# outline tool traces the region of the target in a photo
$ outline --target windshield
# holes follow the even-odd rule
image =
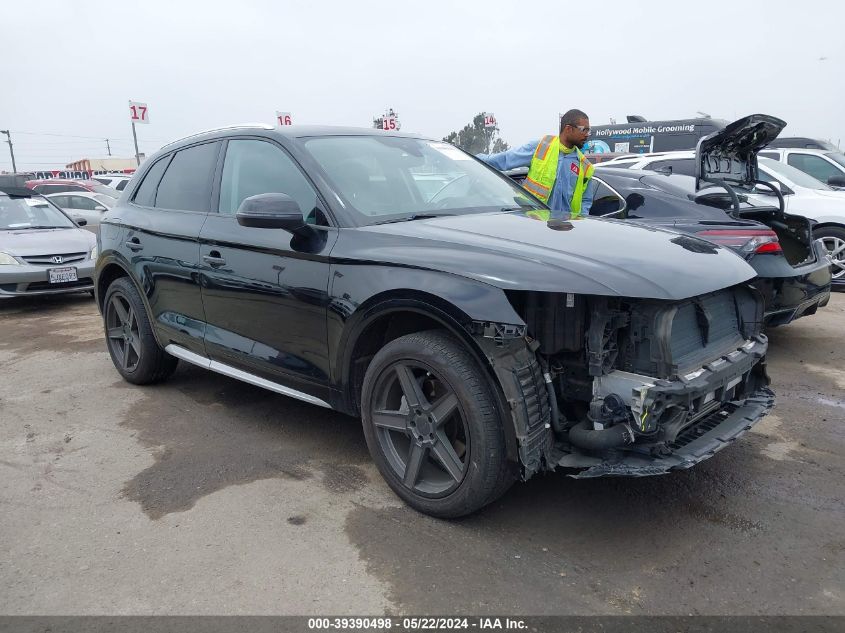
[[[449,144],[435,141],[387,136],[309,137],[304,146],[324,170],[343,200],[344,206],[352,210],[362,224],[371,224],[420,216],[464,214],[503,209],[537,209],[543,206],[510,180],[498,175],[469,155]]]
[[[832,152],[824,154],[829,158],[840,165],[845,167],[845,154],[838,152]]]
[[[0,195],[0,230],[9,230],[47,228],[74,228],[76,225],[56,207],[49,203],[44,198],[34,197],[11,197],[4,195]]]
[[[765,167],[777,176],[785,179],[787,185],[793,184],[797,186],[817,190],[832,191],[831,187],[796,168],[786,164],[771,159],[758,157],[759,164]],[[760,173],[761,180],[768,180],[765,173]]]

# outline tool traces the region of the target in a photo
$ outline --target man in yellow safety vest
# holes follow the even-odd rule
[[[561,119],[559,135],[549,135],[520,147],[495,154],[477,156],[500,171],[529,166],[529,171],[523,187],[550,207],[553,211],[568,212],[571,218],[588,213],[593,200],[593,188],[591,184],[594,168],[580,151],[590,134],[589,118],[582,110],[572,109],[565,113]],[[549,212],[532,212],[538,219],[549,220]]]

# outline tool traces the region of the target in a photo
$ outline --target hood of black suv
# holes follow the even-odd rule
[[[696,149],[696,191],[706,187],[711,183],[720,183],[750,187],[758,179],[757,168],[757,152],[775,139],[786,125],[785,121],[772,116],[761,114],[752,114],[729,124],[723,129],[700,139]]]
[[[677,300],[710,292],[743,282],[755,276],[754,269],[730,251],[690,236],[621,221],[585,217],[550,225],[517,212],[451,216],[355,229],[368,237],[361,241],[362,252],[345,252],[346,246],[338,245],[345,256],[442,271],[471,278],[500,288],[599,295]]]

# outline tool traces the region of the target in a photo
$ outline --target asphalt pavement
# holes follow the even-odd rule
[[[471,517],[456,521],[435,520],[408,509],[392,494],[369,459],[359,421],[184,364],[166,384],[139,388],[124,382],[111,365],[94,301],[86,295],[3,301],[0,308],[0,614],[408,614],[794,614],[845,614],[845,439],[845,294],[838,294],[817,314],[771,332],[769,369],[779,401],[772,414],[732,446],[691,470],[655,478],[574,480],[554,472],[514,486],[499,502]]]

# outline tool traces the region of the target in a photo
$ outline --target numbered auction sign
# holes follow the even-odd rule
[[[385,116],[382,120],[382,129],[394,131],[399,129],[399,125],[398,118],[394,116]]]
[[[147,124],[150,122],[147,104],[143,103],[129,101],[130,117],[131,121],[136,124]]]
[[[497,123],[495,117],[493,113],[484,113],[484,128],[492,128],[496,127]]]
[[[276,111],[276,120],[278,126],[288,126],[292,125],[292,118],[290,112],[284,112]]]

